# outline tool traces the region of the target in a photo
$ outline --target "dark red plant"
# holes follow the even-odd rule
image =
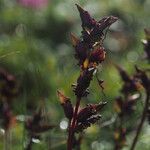
[[[9,149],[9,144],[10,130],[12,126],[16,123],[16,118],[14,114],[13,113],[13,108],[12,106],[14,98],[17,97],[17,96],[19,92],[19,85],[17,80],[14,75],[8,72],[3,68],[0,68],[0,129],[1,127],[4,131],[4,149]]]
[[[0,126],[6,131],[15,123],[15,116],[13,115],[12,106],[13,99],[18,95],[19,89],[18,83],[15,77],[15,76],[10,73],[8,73],[5,69],[1,68],[0,69],[0,118],[1,122]]]
[[[137,128],[135,136],[133,139],[130,150],[134,150],[144,123],[144,122],[147,116],[149,121],[150,119],[150,79],[148,75],[147,69],[145,70],[139,69],[136,65],[135,68],[136,71],[133,76],[128,75],[128,73],[123,69],[120,66],[116,65],[117,68],[123,81],[123,83],[121,91],[122,96],[120,96],[115,99],[114,106],[116,112],[118,117],[117,118],[115,122],[116,126],[116,130],[114,134],[114,138],[115,144],[114,150],[120,150],[125,146],[127,145],[125,138],[126,139],[127,132],[125,132],[125,131],[129,130],[124,128],[125,120],[126,117],[130,117],[136,109],[136,103],[137,101],[140,97],[140,92],[143,88],[146,96],[145,103],[141,117],[140,122]],[[149,60],[150,44],[150,34],[149,30],[145,29],[146,39],[147,40],[143,40],[144,45],[144,49],[147,55],[148,60]]]
[[[33,143],[33,139],[41,139],[41,134],[54,128],[54,126],[49,124],[44,120],[44,116],[42,112],[42,107],[40,107],[38,111],[25,121],[25,128],[28,132],[28,135],[29,139],[28,143],[26,147],[26,150],[31,150],[32,148]]]
[[[82,23],[82,29],[81,34],[82,34],[81,38],[76,37],[72,32],[71,37],[71,39],[73,46],[75,50],[75,57],[77,60],[80,67],[80,74],[77,80],[76,84],[72,84],[74,93],[76,96],[76,104],[74,108],[72,104],[71,103],[70,98],[67,97],[59,91],[58,92],[58,96],[59,98],[65,113],[65,116],[69,119],[68,134],[67,150],[72,150],[73,144],[73,140],[75,136],[76,133],[82,133],[84,129],[88,128],[90,126],[100,120],[101,116],[99,113],[103,107],[106,103],[107,102],[101,102],[97,104],[88,104],[86,107],[79,109],[81,99],[89,94],[89,87],[94,75],[97,71],[97,66],[105,60],[105,56],[106,54],[105,49],[103,46],[103,41],[105,37],[106,30],[108,29],[110,25],[117,21],[117,18],[113,16],[103,17],[100,21],[96,21],[95,19],[91,17],[89,13],[83,9],[83,8],[76,4],[78,10],[80,14],[80,16]]]
[[[115,122],[114,140],[115,146],[114,145],[114,150],[120,150],[125,146],[127,146],[126,137],[128,133],[127,131],[129,130],[129,129],[125,127],[126,120],[128,120],[132,114],[136,111],[136,105],[137,101],[140,97],[140,95],[139,91],[142,86],[140,81],[139,80],[136,76],[132,76],[128,75],[128,74],[124,69],[117,65],[116,66],[118,70],[122,80],[123,80],[123,83],[121,91],[121,96],[117,97],[115,100],[114,105],[114,109],[117,114],[117,118]]]

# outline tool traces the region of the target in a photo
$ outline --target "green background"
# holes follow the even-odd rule
[[[20,92],[18,97],[14,99],[13,108],[13,112],[16,116],[25,115],[32,115],[40,105],[43,105],[48,122],[57,126],[56,128],[43,134],[40,143],[34,144],[33,146],[33,150],[57,149],[62,150],[66,150],[66,141],[67,135],[66,130],[60,129],[60,124],[62,121],[66,122],[63,112],[56,93],[57,89],[62,90],[75,104],[75,97],[71,87],[71,84],[76,82],[76,80],[79,75],[79,68],[74,57],[74,51],[69,38],[70,31],[79,36],[81,35],[81,23],[79,15],[75,5],[77,3],[84,7],[92,16],[98,20],[104,16],[111,15],[119,17],[119,19],[115,24],[111,26],[104,43],[107,52],[106,59],[99,68],[99,77],[105,81],[104,84],[106,97],[103,95],[95,79],[94,78],[90,88],[90,95],[86,98],[82,100],[82,105],[89,103],[97,103],[102,100],[107,101],[107,105],[102,113],[102,120],[98,124],[93,126],[86,130],[84,139],[82,144],[81,149],[86,150],[113,150],[113,126],[99,128],[100,124],[110,119],[116,115],[113,109],[113,102],[116,96],[118,96],[122,83],[118,73],[113,64],[115,63],[120,65],[126,69],[130,74],[134,72],[134,65],[136,64],[143,68],[148,67],[148,63],[144,59],[143,47],[141,43],[141,39],[145,38],[143,29],[150,26],[150,1],[148,0],[79,0],[49,0],[48,6],[38,9],[30,8],[22,6],[14,0],[0,0],[0,65],[11,73],[15,75],[20,84]],[[19,121],[13,127],[10,132],[11,140],[8,144],[10,145],[10,150],[22,150],[27,141],[27,133],[24,131],[23,122]],[[146,122],[145,124],[142,133],[137,144],[136,150],[150,150],[150,129]],[[141,112],[141,100],[138,103],[136,112],[126,121],[126,125],[136,129],[137,121]],[[2,130],[0,132],[0,149],[3,149],[4,145],[4,136]],[[134,132],[130,132],[127,137],[127,143],[129,146],[134,136]],[[123,150],[126,150],[130,147],[126,146]]]

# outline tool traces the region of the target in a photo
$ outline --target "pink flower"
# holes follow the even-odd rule
[[[26,7],[35,8],[40,8],[46,6],[48,4],[48,0],[18,0],[20,4]]]

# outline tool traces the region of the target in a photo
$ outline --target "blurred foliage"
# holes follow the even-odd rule
[[[104,85],[106,97],[103,95],[95,79],[91,86],[91,93],[88,98],[83,101],[83,105],[87,101],[93,103],[99,100],[107,100],[108,104],[104,112],[102,122],[109,120],[114,117],[112,105],[114,99],[118,94],[122,84],[119,76],[113,64],[119,64],[128,70],[129,74],[133,72],[135,64],[138,64],[141,68],[148,67],[147,62],[143,60],[143,48],[140,40],[145,37],[143,29],[150,26],[149,12],[150,4],[150,0],[112,0],[94,0],[90,1],[86,0],[49,0],[47,5],[40,8],[31,8],[23,5],[16,0],[0,0],[0,67],[5,69],[10,73],[14,74],[20,85],[20,92],[18,97],[14,99],[13,108],[14,115],[30,115],[35,112],[41,103],[44,103],[44,108],[49,122],[57,125],[56,129],[47,132],[42,136],[43,140],[33,146],[33,150],[58,149],[65,150],[66,131],[59,127],[64,120],[64,116],[56,95],[56,89],[62,89],[70,97],[74,97],[71,87],[71,84],[75,82],[79,74],[79,69],[73,56],[74,54],[72,46],[69,39],[69,33],[74,32],[78,36],[81,29],[79,14],[74,4],[77,3],[81,5],[91,13],[95,17],[99,19],[104,16],[109,15],[113,15],[119,17],[119,21],[109,28],[110,30],[105,41],[105,46],[107,50],[107,59],[99,69],[99,77],[105,81]],[[113,139],[112,126],[105,127],[100,129],[98,126],[93,126],[87,130],[86,135],[81,146],[83,150],[107,150],[112,149]],[[26,143],[26,133],[24,130],[23,122],[19,122],[13,127],[11,132],[12,140],[10,144],[12,150],[21,150]],[[138,143],[137,150],[150,150],[150,130],[145,123],[145,125],[142,136],[140,138]],[[140,114],[137,111],[135,115],[131,116],[132,121],[128,124],[133,126]],[[3,130],[0,128],[0,149],[3,149],[4,145],[3,138]],[[134,134],[130,134],[127,140],[129,145]],[[138,108],[139,112],[141,108],[141,102],[139,102]]]

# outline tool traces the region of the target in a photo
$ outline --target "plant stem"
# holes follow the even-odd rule
[[[72,150],[72,145],[74,133],[74,129],[76,124],[76,120],[79,107],[81,98],[77,98],[77,100],[76,104],[75,109],[72,120],[72,123],[70,123],[69,130],[68,141],[67,146],[67,150]]]
[[[137,129],[137,131],[134,139],[131,146],[130,150],[134,150],[137,142],[138,140],[139,135],[141,131],[145,120],[147,115],[145,114],[147,114],[149,99],[150,95],[149,91],[146,91],[146,99],[144,108],[140,123]]]

